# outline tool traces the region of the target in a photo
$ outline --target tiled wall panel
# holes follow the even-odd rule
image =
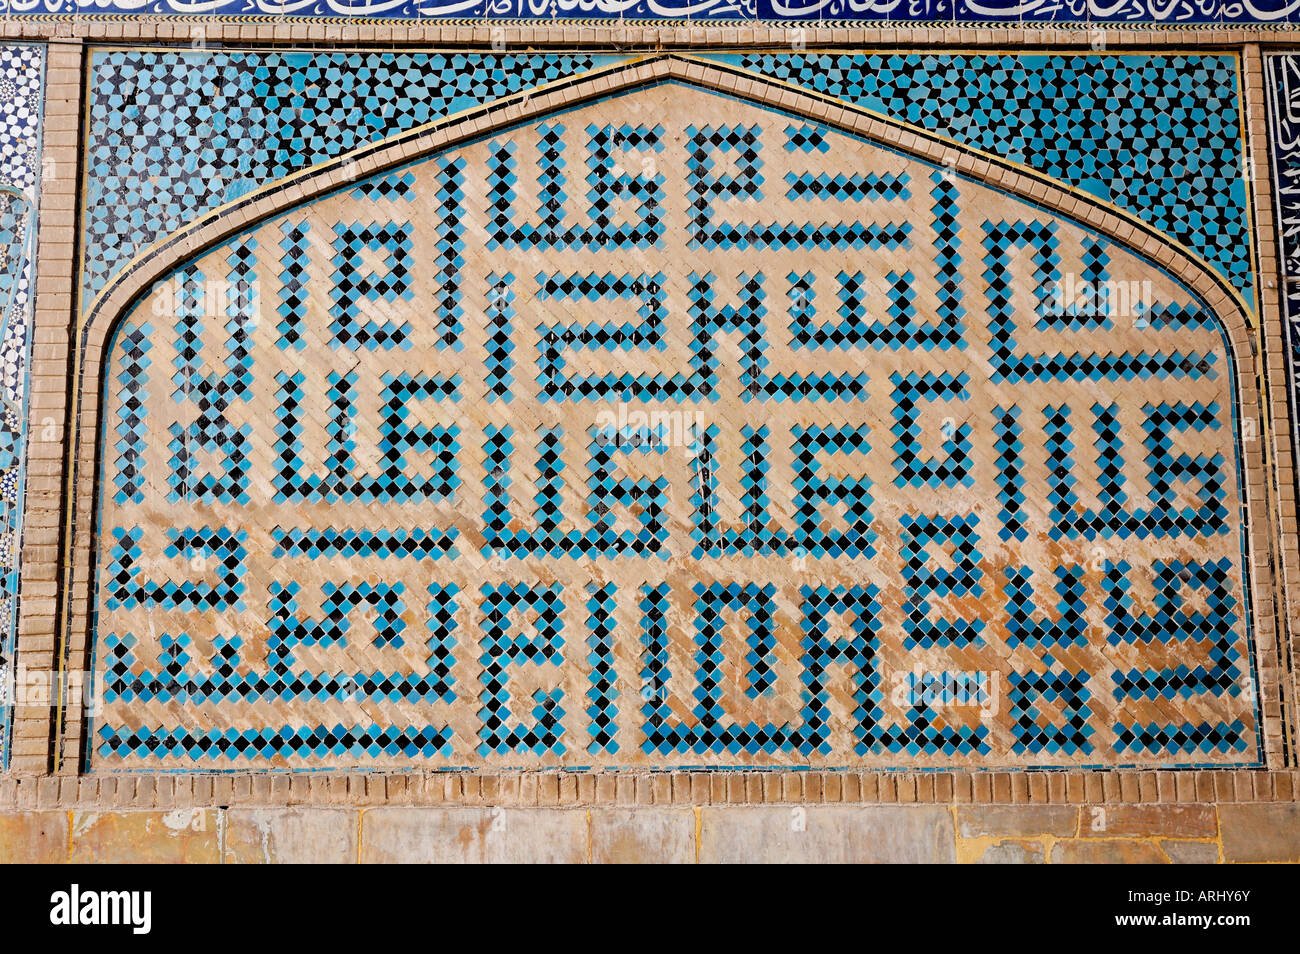
[[[1289,633],[1274,631],[1293,567],[1294,495],[1256,439],[1261,426],[1292,430],[1293,410],[1269,396],[1279,359],[1295,385],[1294,357],[1267,344],[1279,311],[1296,330],[1296,66],[1290,53],[1265,50],[1274,195],[1264,197],[1246,133],[1254,46],[1156,52],[801,48],[661,55],[589,42],[552,51],[88,46],[71,324],[67,460],[40,463],[66,486],[58,559],[60,621],[24,630],[55,667],[91,670],[93,699],[45,698],[62,772],[465,769],[806,770],[1172,769],[1277,767],[1294,756],[1275,715],[1288,686]],[[0,445],[0,654],[14,695],[18,628],[45,48],[13,42],[0,49],[0,353],[4,403]],[[762,3],[693,8],[696,20],[1287,23],[1296,11],[1191,0],[1168,7],[834,2]],[[671,2],[456,10],[485,19],[686,18]],[[227,13],[437,20],[454,12],[431,5],[303,5],[291,11],[240,4]],[[1281,276],[1257,203],[1276,200]],[[826,104],[888,131],[872,135],[826,119]],[[109,4],[20,12],[111,15]],[[672,59],[672,80],[626,81]],[[136,13],[191,14],[168,0]],[[371,160],[420,142],[379,172]]]
[[[85,727],[91,768],[550,767],[1257,765],[1263,760],[1255,662],[1244,428],[1238,412],[1249,346],[1209,302],[1123,242],[1071,222],[1072,195],[1086,196],[1188,254],[1244,315],[1255,308],[1236,66],[1233,56],[735,56],[717,62],[751,84],[746,99],[670,82],[565,106],[566,83],[622,82],[638,68],[594,57],[94,52],[87,192],[118,200],[86,215],[86,315],[130,276],[109,248],[132,220],[153,237],[260,197],[277,178],[428,118],[478,116],[474,141],[370,177],[341,165],[346,184],[305,207],[292,205],[171,270],[115,329],[94,386],[102,389],[90,644],[105,698]],[[931,162],[837,130],[778,104],[789,87],[890,116],[903,136],[936,135]],[[1055,194],[991,188],[954,168],[973,149],[1045,175]],[[491,101],[542,79],[558,104],[522,126]],[[394,75],[454,72],[461,101],[427,99],[423,80],[390,88]],[[168,255],[140,240],[137,263]]]

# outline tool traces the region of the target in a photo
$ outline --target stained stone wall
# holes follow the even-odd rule
[[[119,848],[186,858],[290,859],[309,840],[361,861],[443,856],[453,841],[474,856],[731,860],[781,843],[789,856],[854,860],[1252,860],[1294,852],[1296,571],[1292,266],[1295,141],[1289,32],[1213,7],[1187,16],[1215,26],[1011,25],[762,23],[742,8],[727,24],[379,21],[55,18],[6,21],[0,171],[8,180],[5,353],[10,641],[0,839],[59,856],[107,858]],[[469,849],[457,834],[504,808],[518,837]],[[789,836],[788,805],[812,806],[811,839]]]

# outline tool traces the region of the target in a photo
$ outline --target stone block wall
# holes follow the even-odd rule
[[[1273,777],[1274,790],[1259,793],[1217,789],[1214,781],[1180,796],[1174,783],[1163,800],[1125,801],[1122,792],[1077,793],[1057,801],[1034,801],[1006,776],[993,776],[989,788],[968,776],[942,777],[956,786],[908,777],[821,779],[793,774],[744,775],[736,791],[712,791],[706,780],[661,776],[586,786],[550,776],[533,784],[527,776],[337,777],[286,786],[266,777],[180,779],[150,777],[5,788],[0,843],[7,860],[45,863],[142,861],[166,863],[721,863],[785,861],[806,863],[1193,864],[1300,861],[1300,837],[1290,775]]]

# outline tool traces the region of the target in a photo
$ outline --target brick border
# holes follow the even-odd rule
[[[1297,534],[1296,472],[1294,454],[1291,382],[1287,367],[1287,337],[1281,303],[1282,272],[1274,203],[1266,84],[1261,48],[1253,43],[1243,50],[1241,77],[1245,142],[1251,172],[1253,228],[1257,257],[1256,263],[1261,351],[1259,367],[1263,423],[1268,439],[1260,441],[1267,453],[1272,503],[1273,567],[1277,577],[1275,619],[1278,627],[1272,648],[1259,650],[1260,666],[1275,669],[1270,681],[1277,686],[1279,696],[1261,698],[1266,734],[1280,734],[1282,753],[1293,760],[1296,748],[1296,648],[1294,635],[1300,628],[1300,538]]]
[[[397,806],[454,805],[559,807],[608,805],[879,804],[959,804],[1032,805],[1240,803],[1300,801],[1300,771],[1214,770],[1148,771],[832,772],[828,771],[658,772],[528,772],[332,773],[113,774],[0,778],[0,811],[85,808],[133,810],[244,806]]]

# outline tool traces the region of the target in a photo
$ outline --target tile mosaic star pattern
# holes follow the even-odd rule
[[[994,155],[1020,162],[1109,202],[1149,222],[1212,264],[1249,300],[1253,284],[1236,60],[1228,56],[1073,55],[789,54],[717,54],[710,57],[909,122]]]
[[[1118,245],[1007,195],[805,120],[676,83],[661,83],[496,133],[281,214],[178,269],[120,327],[108,353],[93,646],[105,704],[91,724],[91,767],[873,765],[1255,764],[1259,758],[1229,355],[1216,319],[1183,287]]]
[[[274,52],[98,50],[93,55],[83,306],[134,254],[195,216],[278,177],[396,131],[616,60],[609,56],[524,54],[278,53]],[[1214,264],[1249,300],[1252,286],[1235,60],[1224,56],[817,54],[717,54],[721,60],[923,126],[993,154],[1027,164],[1147,220]]]
[[[100,50],[93,52],[85,203],[86,209],[83,304],[140,251],[198,215],[270,181],[388,135],[612,61],[615,57],[574,54],[308,53],[249,53],[213,50]]]
[[[43,46],[0,46],[0,327],[0,368],[3,374],[3,387],[0,391],[0,686],[7,698],[13,667],[25,463],[27,440],[27,363],[29,352],[35,253],[35,227],[41,163],[40,136],[44,63]],[[0,764],[7,764],[10,702],[6,697],[0,707]]]

